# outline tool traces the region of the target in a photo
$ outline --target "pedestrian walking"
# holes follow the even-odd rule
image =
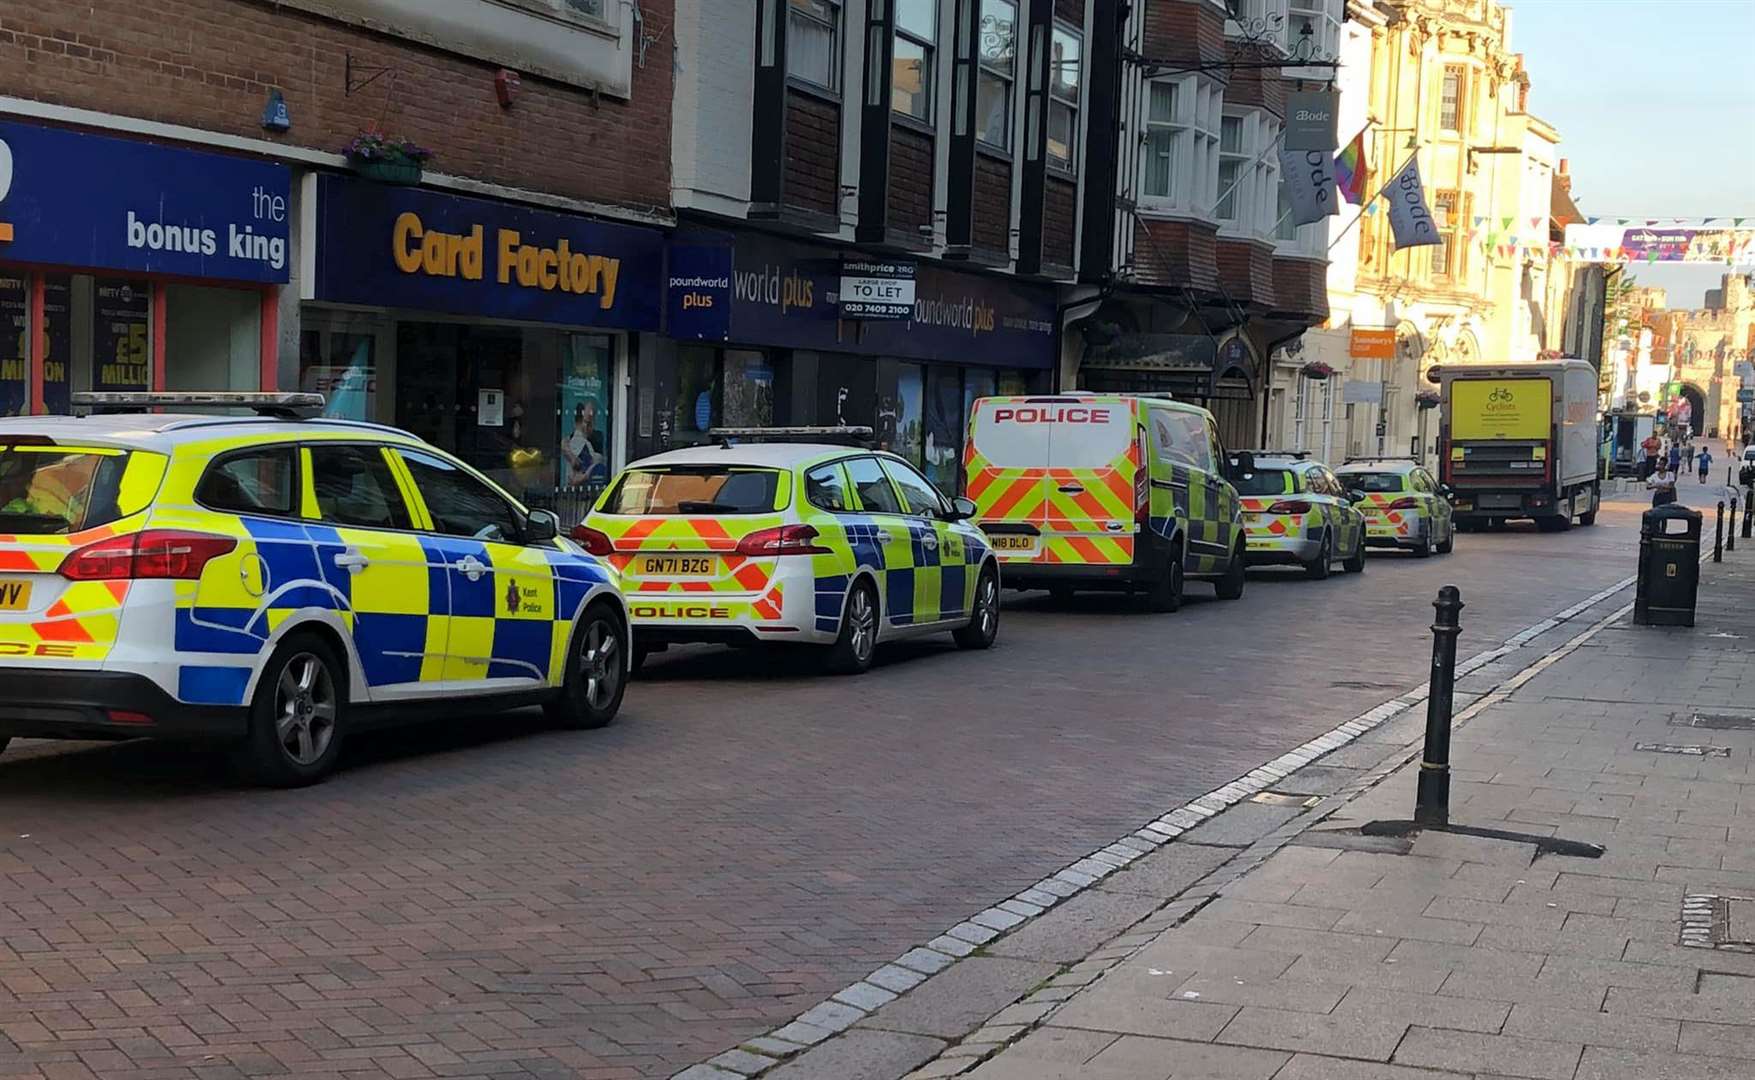
[[[1643,452],[1643,459],[1641,463],[1639,477],[1641,481],[1648,481],[1651,477],[1655,473],[1661,444],[1655,435],[1650,435],[1640,444]]]
[[[1704,446],[1699,449],[1698,460],[1698,473],[1699,481],[1703,484],[1707,483],[1710,468],[1713,460],[1710,447]]]
[[[1668,470],[1672,477],[1672,481],[1680,472],[1682,453],[1680,443],[1672,441],[1669,447],[1667,460]]]
[[[1691,438],[1686,445],[1686,457],[1689,470],[1692,471],[1694,467],[1697,453],[1697,448]]]
[[[1674,472],[1668,469],[1667,464],[1660,462],[1659,469],[1647,483],[1653,492],[1651,504],[1653,508],[1676,502],[1676,480]]]

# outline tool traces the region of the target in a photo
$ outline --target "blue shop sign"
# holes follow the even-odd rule
[[[74,131],[0,121],[0,259],[98,270],[151,273],[275,284],[289,281],[289,169],[274,163]]]
[[[1051,369],[1056,363],[1054,290],[1050,287],[961,272],[923,261],[917,266],[912,317],[894,320],[840,319],[839,291],[845,250],[802,244],[748,232],[736,235],[716,234],[722,251],[733,255],[730,340],[742,344],[786,347],[1013,368]],[[707,235],[680,238],[678,243],[700,248],[710,243]]]
[[[315,277],[311,299],[336,302],[584,326],[658,330],[664,292],[664,236],[659,231],[493,201],[325,175],[318,182]]]

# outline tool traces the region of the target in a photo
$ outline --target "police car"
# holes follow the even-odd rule
[[[1240,497],[1247,544],[1247,561],[1251,564],[1294,564],[1302,567],[1310,578],[1327,578],[1337,560],[1349,574],[1364,570],[1366,533],[1365,516],[1355,506],[1347,489],[1329,468],[1304,452],[1254,451],[1251,471],[1238,471],[1233,480]]]
[[[720,444],[672,451],[633,463],[614,479],[573,537],[617,570],[637,634],[636,667],[649,651],[676,643],[807,643],[825,647],[829,668],[847,674],[867,670],[879,642],[949,631],[964,648],[985,649],[995,641],[1000,608],[998,563],[984,535],[967,520],[975,511],[967,499],[949,499],[901,457],[857,445],[871,436],[868,428],[717,429]]]
[[[1416,557],[1450,553],[1454,548],[1456,532],[1453,511],[1447,492],[1428,470],[1411,458],[1352,458],[1336,471],[1365,517],[1367,545],[1407,549]]]
[[[345,736],[368,725],[409,717],[443,702],[476,710],[539,704],[561,725],[591,729],[611,722],[622,700],[631,653],[626,609],[607,568],[564,536],[553,513],[526,509],[464,464],[405,432],[364,423],[298,418],[299,410],[322,407],[322,396],[299,394],[88,394],[74,397],[98,415],[0,419],[0,749],[10,737],[155,738],[227,741],[260,781],[281,785],[313,782],[332,770]],[[251,406],[267,416],[208,416],[116,411]]]

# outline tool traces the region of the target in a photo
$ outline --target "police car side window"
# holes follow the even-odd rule
[[[895,482],[904,499],[907,513],[928,517],[936,517],[944,510],[944,504],[939,494],[930,483],[907,465],[897,461],[885,460],[881,464]]]
[[[219,457],[208,468],[198,484],[195,494],[196,501],[211,510],[254,515],[287,516],[293,514],[296,503],[296,446],[285,445],[256,448]]]
[[[415,452],[400,451],[438,532],[492,542],[518,543],[522,532],[521,517],[509,503],[486,485],[459,467],[442,459]]]
[[[888,478],[875,458],[861,457],[846,461],[847,472],[857,494],[861,510],[871,513],[902,513],[903,509]]]
[[[851,511],[851,504],[845,475],[838,462],[822,466],[805,473],[806,496],[809,503],[819,509],[839,513]]]
[[[1173,464],[1187,466],[1210,472],[1214,470],[1213,448],[1204,417],[1194,413],[1186,413],[1168,409],[1154,409],[1151,415],[1154,453],[1162,461]]]
[[[328,523],[353,527],[408,529],[412,520],[381,447],[361,445],[319,445],[310,446],[312,472],[311,485],[321,519]]]

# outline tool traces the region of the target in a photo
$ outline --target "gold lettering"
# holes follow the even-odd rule
[[[572,260],[569,241],[563,238],[559,242],[556,249],[556,263],[559,288],[565,292],[575,292],[574,281],[571,271]]]
[[[454,276],[455,250],[455,237],[434,231],[426,234],[422,242],[422,267],[426,274],[434,276]]]
[[[540,262],[539,255],[540,249],[533,246],[520,246],[517,255],[517,280],[520,285],[526,287],[536,287],[540,278]]]
[[[500,284],[508,284],[517,262],[520,234],[513,230],[499,228],[497,237],[498,251],[498,280]]]
[[[538,258],[540,287],[547,292],[555,289],[557,284],[557,274],[556,267],[558,259],[557,252],[551,249],[540,249]]]
[[[460,241],[460,266],[462,275],[466,280],[480,281],[483,273],[484,231],[482,226],[478,224],[472,227],[468,237]]]
[[[599,274],[602,285],[599,295],[600,309],[607,310],[613,306],[619,272],[619,259],[602,257],[593,255],[591,259],[594,266],[594,273]]]
[[[404,212],[397,217],[393,229],[393,258],[398,269],[405,273],[415,273],[420,270],[422,263],[420,248],[411,245],[411,241],[418,241],[422,235],[422,225],[417,215],[412,212]]]
[[[572,291],[579,294],[595,292],[595,285],[592,278],[591,261],[590,257],[583,254],[572,254],[570,258],[570,272],[569,276],[572,283]]]

